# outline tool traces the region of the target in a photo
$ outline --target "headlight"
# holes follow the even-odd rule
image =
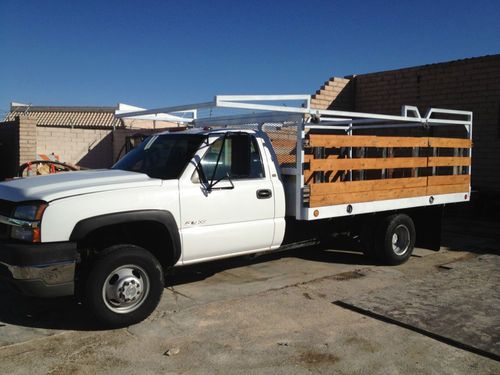
[[[15,209],[13,217],[17,219],[28,220],[33,221],[37,220],[41,220],[43,213],[47,206],[47,203],[37,203],[35,204],[23,205],[19,206]]]
[[[47,205],[44,201],[36,203],[17,206],[14,211],[13,218],[13,226],[11,230],[11,238],[32,242],[41,242],[40,222]]]

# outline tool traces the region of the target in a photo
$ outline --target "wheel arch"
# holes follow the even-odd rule
[[[154,239],[150,238],[141,238],[141,234],[137,234],[133,229],[137,229],[142,231],[142,236],[152,235],[156,238],[168,242],[163,246],[159,246],[153,253],[164,267],[174,265],[181,258],[181,242],[178,227],[174,217],[169,211],[161,210],[137,210],[106,214],[92,217],[81,220],[74,227],[70,236],[70,240],[85,246],[96,236],[116,233],[124,237],[123,239],[138,245],[144,245],[145,240],[148,244]]]

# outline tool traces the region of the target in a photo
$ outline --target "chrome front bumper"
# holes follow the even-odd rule
[[[11,276],[8,282],[16,289],[24,294],[33,296],[44,297],[52,297],[74,295],[74,279],[76,262],[66,262],[47,265],[33,266],[15,266],[0,262],[0,265],[4,266],[10,272]]]
[[[69,243],[45,244],[24,244],[14,243],[12,244],[0,243],[0,283],[4,282],[18,291],[27,295],[41,297],[54,297],[72,295],[74,294],[74,285],[76,261],[76,245]]]

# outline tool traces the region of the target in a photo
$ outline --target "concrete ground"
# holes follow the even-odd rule
[[[100,329],[82,307],[73,303],[71,299],[47,300],[27,300],[0,290],[3,300],[0,311],[0,374],[90,374],[101,373],[122,374],[153,373],[284,373],[395,374],[406,373],[440,374],[500,374],[500,362],[445,343],[405,328],[338,306],[332,302],[351,299],[361,295],[374,295],[395,286],[414,285],[419,281],[447,271],[439,265],[468,260],[484,253],[500,255],[499,224],[477,223],[464,227],[463,218],[447,221],[444,247],[439,253],[416,248],[415,255],[406,264],[395,267],[378,266],[360,254],[342,250],[343,246],[325,250],[312,249],[268,255],[254,259],[242,258],[183,268],[168,278],[169,285],[157,310],[143,323],[124,329],[109,331]],[[485,233],[485,225],[492,227]]]

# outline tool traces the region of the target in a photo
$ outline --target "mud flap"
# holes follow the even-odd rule
[[[441,237],[442,221],[444,209],[444,206],[440,205],[441,206],[435,206],[419,208],[412,210],[409,213],[414,221],[416,230],[416,241],[415,246],[418,247],[436,251],[440,250],[441,242]]]

